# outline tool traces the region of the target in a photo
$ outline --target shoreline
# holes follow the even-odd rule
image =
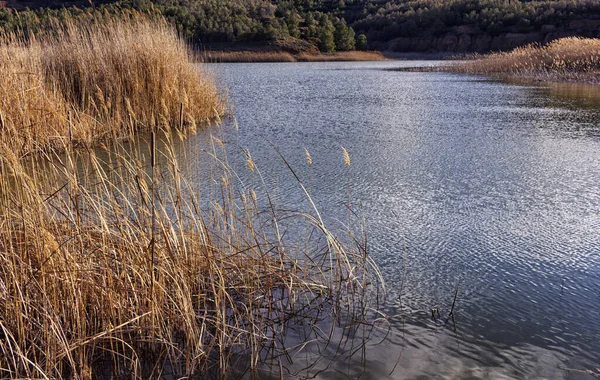
[[[208,50],[198,53],[199,61],[210,63],[273,62],[320,62],[343,61],[369,61],[402,60],[438,61],[442,60],[449,61],[453,61],[457,60],[457,53],[441,52],[432,52],[428,53],[416,52],[400,53],[387,50],[381,51],[377,50],[361,51],[347,51],[328,53],[309,51],[263,50],[248,49],[234,50]]]
[[[521,72],[517,73],[499,72],[486,72],[482,70],[473,70],[472,65],[482,62],[492,55],[501,53],[492,53],[477,59],[460,60],[455,53],[436,52],[428,53],[413,52],[409,53],[397,53],[386,51],[355,51],[326,53],[302,52],[297,54],[279,50],[262,51],[252,50],[239,50],[235,51],[216,50],[199,53],[199,62],[206,63],[277,63],[318,62],[350,62],[396,60],[401,61],[447,61],[448,65],[425,67],[408,67],[387,69],[393,71],[420,72],[448,72],[487,76],[494,79],[515,81],[531,83],[575,83],[596,85],[600,84],[600,69],[595,72]]]
[[[543,83],[552,84],[571,84],[594,85],[600,85],[600,71],[592,73],[563,73],[559,74],[555,73],[542,73],[544,72],[530,73],[511,74],[503,73],[486,73],[461,70],[456,70],[461,64],[456,65],[433,66],[423,67],[406,67],[385,69],[390,71],[413,72],[446,72],[458,74],[463,74],[484,76],[494,80],[504,81],[508,81],[527,84]]]
[[[292,53],[285,51],[256,51],[248,50],[234,51],[217,50],[213,51],[205,51],[199,54],[199,58],[201,62],[210,63],[263,63],[290,62],[322,62],[367,61],[382,61],[388,59],[385,55],[378,51],[348,51],[329,53],[307,52]]]

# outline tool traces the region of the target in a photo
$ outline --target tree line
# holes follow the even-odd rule
[[[5,30],[26,34],[36,33],[47,28],[52,21],[83,17],[87,14],[119,14],[126,10],[161,14],[175,25],[181,35],[197,44],[204,44],[228,42],[255,42],[294,38],[310,42],[323,52],[342,51],[382,46],[385,42],[398,37],[408,37],[420,35],[442,35],[457,26],[470,25],[492,35],[508,31],[531,31],[546,25],[562,26],[572,20],[587,18],[600,18],[600,1],[594,0],[425,0],[124,0],[118,1],[107,0],[66,7],[62,6],[45,7],[46,2],[40,2],[38,7],[18,10],[0,7],[0,26]]]

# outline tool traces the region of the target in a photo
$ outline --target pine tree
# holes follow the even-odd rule
[[[356,49],[359,50],[363,50],[361,51],[367,50],[368,43],[367,42],[367,38],[365,34],[360,34],[357,38],[356,45]]]
[[[319,22],[319,49],[322,52],[331,52],[335,51],[335,42],[334,35],[335,27],[326,14],[322,14],[321,18]]]
[[[334,37],[335,43],[335,47],[337,51],[345,51],[354,50],[355,46],[355,33],[352,28],[347,26],[346,22],[342,19],[337,21],[335,25]]]

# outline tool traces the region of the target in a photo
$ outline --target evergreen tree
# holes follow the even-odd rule
[[[288,12],[285,21],[287,25],[288,31],[290,36],[296,38],[300,38],[299,19],[295,12]]]
[[[335,42],[334,35],[335,27],[326,14],[322,14],[321,18],[319,22],[319,42],[318,47],[321,52],[331,52],[335,51]]]
[[[345,21],[343,19],[337,21],[335,25],[334,37],[335,43],[335,47],[337,51],[345,51],[354,50],[355,46],[355,33],[352,28],[347,26]]]
[[[367,46],[368,46],[367,42],[367,38],[365,34],[360,34],[357,38],[356,45],[356,49],[359,50],[363,50],[361,51],[367,50]]]

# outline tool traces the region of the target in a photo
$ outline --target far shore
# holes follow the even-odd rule
[[[346,61],[381,61],[387,59],[382,53],[377,51],[346,51],[330,53],[306,52],[293,53],[284,51],[211,51],[203,51],[200,55],[202,62],[217,63],[252,62],[323,62]]]
[[[483,75],[503,79],[519,80],[531,82],[566,82],[600,84],[600,39],[569,37],[556,40],[546,45],[533,44],[517,48],[507,52],[468,55],[444,52],[418,53],[401,53],[386,51],[348,51],[329,53],[320,53],[316,49],[301,51],[285,50],[275,46],[235,50],[206,50],[200,53],[200,59],[204,62],[216,63],[237,62],[322,62],[345,61],[418,60],[444,60],[449,62],[444,66],[392,69],[403,71],[442,71]]]
[[[340,61],[371,61],[394,60],[422,60],[426,61],[441,60],[455,60],[457,53],[441,52],[410,52],[404,53],[388,51],[348,51],[328,53],[322,53],[317,51],[295,52],[291,52],[280,50],[250,50],[208,50],[199,54],[203,62],[215,63],[254,62],[317,62]]]

